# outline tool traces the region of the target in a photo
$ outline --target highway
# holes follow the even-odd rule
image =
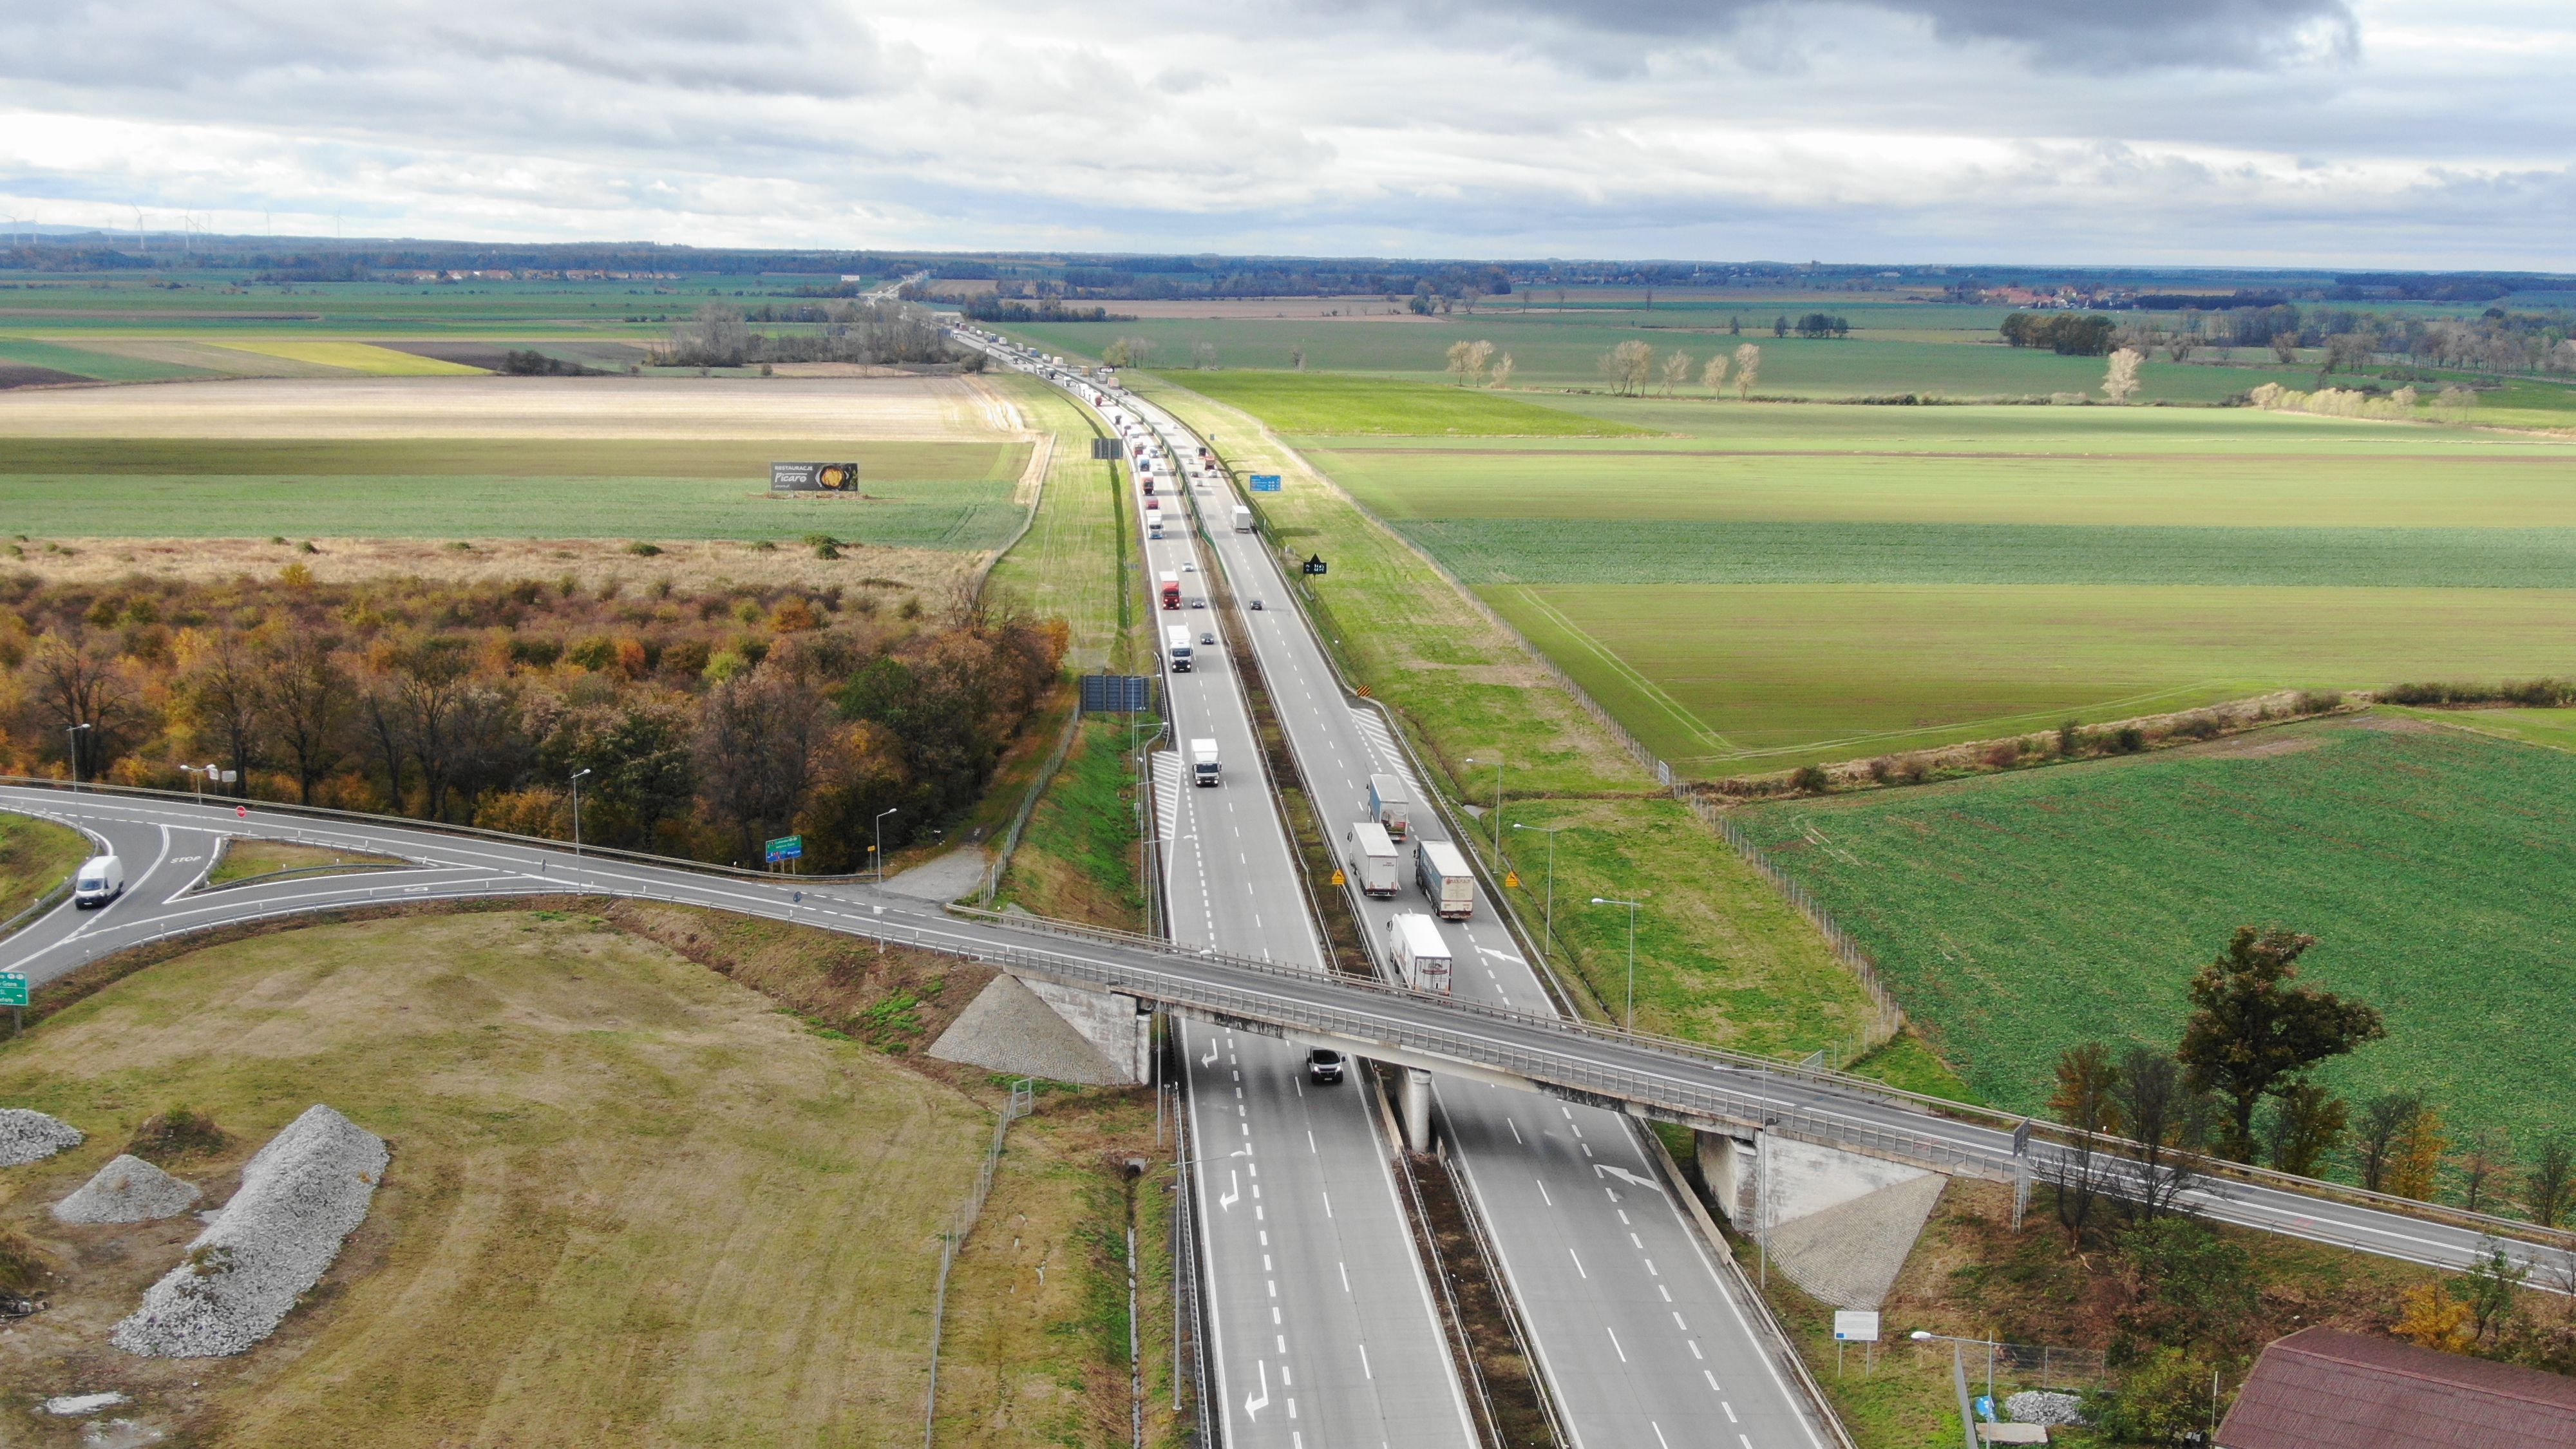
[[[1309,1080],[1304,1051],[1289,1042],[1177,1019],[1197,1174],[1221,1440],[1229,1444],[1474,1446],[1477,1436],[1398,1197],[1387,1142],[1357,1080],[1327,1086]],[[1157,639],[1177,628],[1190,649],[1191,669],[1175,669],[1169,648],[1159,651],[1174,749],[1155,752],[1154,799],[1170,939],[1322,976],[1327,960],[1301,888],[1289,834],[1266,782],[1250,709],[1223,643],[1228,627],[1207,604],[1206,574],[1178,495],[1176,464],[1126,413],[1105,414],[1133,445],[1129,488],[1153,477],[1168,525],[1148,530],[1141,493],[1135,514]],[[1191,780],[1193,741],[1214,740],[1222,783],[1204,787]],[[1161,580],[1170,581],[1178,607],[1160,608]]]
[[[1486,1219],[1551,1395],[1575,1444],[1785,1449],[1825,1444],[1813,1412],[1774,1356],[1789,1350],[1758,1333],[1679,1202],[1673,1200],[1633,1121],[1622,1114],[1452,1078],[1434,1079],[1450,1144]],[[1426,797],[1380,720],[1349,705],[1264,538],[1232,528],[1235,496],[1221,471],[1191,478],[1212,546],[1241,600],[1263,599],[1267,608],[1241,612],[1292,751],[1333,836],[1367,815],[1368,777],[1375,772],[1405,776],[1414,802]],[[1468,920],[1437,922],[1456,964],[1453,990],[1462,998],[1532,1011],[1549,1010],[1549,996],[1480,888]],[[1397,909],[1437,916],[1412,879],[1410,841],[1399,896],[1382,902],[1351,893],[1358,917],[1374,935]],[[1147,418],[1173,452],[1194,453],[1199,441],[1163,410],[1125,394],[1118,401]],[[1447,838],[1435,812],[1417,802],[1415,840]]]

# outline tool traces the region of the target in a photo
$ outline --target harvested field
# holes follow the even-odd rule
[[[996,390],[976,377],[910,377],[858,379],[516,378],[227,380],[149,389],[84,389],[0,397],[0,437],[309,438],[833,438],[980,442],[1020,431],[1019,415]]]
[[[229,344],[238,350],[344,369],[358,374],[380,376],[464,376],[478,374],[481,369],[362,342],[333,340],[298,340],[290,341],[245,341]]]
[[[887,601],[917,593],[927,606],[954,598],[980,564],[980,551],[844,545],[840,560],[824,560],[792,542],[765,552],[735,541],[664,541],[659,554],[639,557],[615,539],[490,539],[452,540],[324,537],[313,541],[319,553],[253,539],[71,538],[20,546],[24,557],[5,559],[7,566],[51,581],[109,584],[136,574],[209,583],[245,574],[272,576],[289,565],[302,564],[320,582],[355,582],[393,576],[448,582],[495,582],[572,577],[589,592],[616,580],[624,592],[648,593],[667,580],[676,591],[715,591],[731,583],[874,592]],[[784,540],[819,521],[802,514],[785,519],[776,532]],[[452,541],[469,541],[469,549],[453,549]]]
[[[18,364],[0,364],[0,390],[88,383],[92,380],[80,375],[43,367]]]

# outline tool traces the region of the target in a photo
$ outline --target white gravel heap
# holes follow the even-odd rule
[[[2009,1420],[2016,1423],[2054,1426],[2083,1424],[2080,1396],[2069,1393],[2038,1391],[2022,1391],[2007,1397],[2003,1407]]]
[[[119,1155],[97,1173],[89,1182],[54,1206],[53,1214],[61,1222],[79,1224],[135,1223],[170,1217],[185,1211],[203,1195],[199,1187],[171,1176],[156,1165],[131,1155]]]
[[[274,1138],[244,1167],[241,1186],[218,1219],[191,1243],[186,1259],[146,1291],[141,1308],[114,1327],[111,1342],[137,1355],[185,1358],[225,1356],[245,1351],[269,1335],[333,1262],[345,1237],[363,1221],[390,1157],[384,1142],[327,1106],[315,1104]]]
[[[28,1109],[0,1108],[0,1167],[21,1165],[37,1162],[82,1143],[86,1137],[79,1129],[48,1115]]]

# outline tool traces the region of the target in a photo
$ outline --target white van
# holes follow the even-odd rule
[[[121,895],[126,885],[121,859],[117,855],[109,854],[91,858],[80,867],[75,877],[73,899],[77,908],[86,909],[105,905]]]

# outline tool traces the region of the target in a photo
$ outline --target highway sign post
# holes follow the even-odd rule
[[[1322,576],[1328,572],[1328,564],[1318,555],[1311,555],[1301,566],[1303,574],[1311,576]]]
[[[1833,1336],[1837,1346],[1837,1375],[1841,1373],[1843,1344],[1858,1341],[1865,1343],[1865,1375],[1874,1367],[1874,1344],[1881,1338],[1880,1314],[1876,1311],[1835,1310],[1833,1322]]]
[[[0,972],[0,1003],[10,1007],[13,1015],[13,1036],[23,1032],[23,1010],[29,1003],[29,979],[25,974],[14,972]]]
[[[1282,492],[1282,482],[1281,475],[1273,474],[1250,474],[1249,481],[1252,492]]]
[[[764,855],[767,863],[774,865],[801,859],[803,848],[801,834],[769,840],[764,845]]]

